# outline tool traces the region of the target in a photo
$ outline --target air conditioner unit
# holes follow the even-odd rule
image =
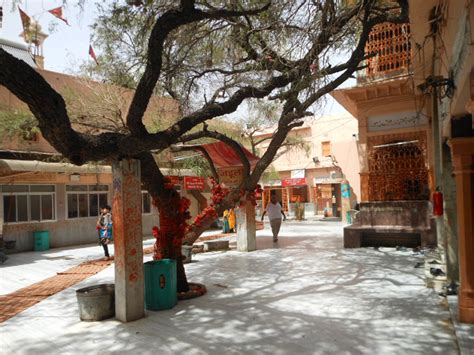
[[[338,179],[342,178],[342,173],[338,171],[331,171],[330,174],[330,179]]]

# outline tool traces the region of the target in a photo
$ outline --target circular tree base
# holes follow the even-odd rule
[[[196,298],[204,295],[207,291],[205,285],[197,283],[188,283],[189,285],[189,291],[185,292],[178,292],[177,296],[179,301],[180,300],[184,300]]]

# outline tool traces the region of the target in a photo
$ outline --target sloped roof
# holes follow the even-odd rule
[[[0,38],[0,47],[7,52],[18,59],[22,60],[32,67],[37,68],[33,55],[30,53],[27,45],[15,42]]]

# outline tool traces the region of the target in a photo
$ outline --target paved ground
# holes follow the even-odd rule
[[[207,284],[208,294],[200,298],[181,302],[171,310],[159,312],[147,312],[147,318],[127,324],[112,320],[90,323],[79,321],[74,290],[89,285],[113,281],[113,266],[37,304],[0,325],[0,354],[86,353],[90,354],[114,352],[157,353],[213,353],[263,353],[280,354],[295,353],[456,354],[458,350],[446,301],[424,287],[422,270],[413,267],[420,259],[409,252],[398,252],[388,249],[378,251],[371,249],[342,250],[341,224],[330,222],[295,223],[284,224],[278,245],[273,244],[268,229],[258,233],[258,251],[250,253],[229,252],[223,253],[208,253],[196,255],[196,261],[186,266],[189,280]],[[0,267],[2,278],[7,269]],[[14,289],[13,285],[4,285],[5,289]]]

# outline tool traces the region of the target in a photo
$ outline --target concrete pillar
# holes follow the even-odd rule
[[[454,138],[449,141],[453,158],[453,164],[456,183],[457,218],[459,249],[460,289],[459,287],[459,318],[461,322],[468,323],[474,323],[474,220],[474,137],[468,137],[464,138]]]
[[[123,322],[129,322],[142,318],[144,314],[144,286],[143,263],[142,228],[140,162],[138,160],[122,160],[113,163],[113,228],[115,268],[115,300],[116,318]]]
[[[245,251],[247,252],[256,250],[256,233],[255,212],[255,208],[250,201],[246,201],[245,205],[236,210],[237,224],[237,251]]]

